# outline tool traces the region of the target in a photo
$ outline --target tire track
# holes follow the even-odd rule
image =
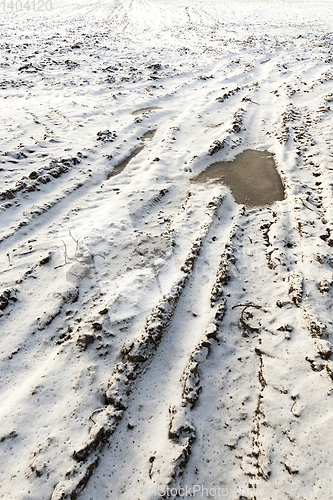
[[[231,245],[222,259],[220,267],[220,275],[212,291],[213,302],[228,291],[227,303],[222,302],[223,312],[226,306],[225,319],[218,329],[219,340],[210,355],[210,364],[203,363],[201,374],[202,392],[192,411],[190,434],[195,432],[196,439],[186,469],[179,474],[180,478],[168,484],[180,492],[199,484],[227,489],[231,498],[257,498],[268,486],[272,470],[277,469],[280,459],[282,469],[288,477],[294,477],[297,472],[296,464],[292,465],[280,455],[279,460],[273,458],[276,454],[269,443],[278,438],[273,435],[278,433],[282,448],[292,454],[295,449],[295,439],[285,420],[272,421],[272,391],[279,393],[284,407],[295,408],[298,398],[293,391],[290,397],[282,382],[274,381],[275,371],[273,367],[276,361],[284,372],[283,349],[276,347],[276,343],[281,344],[281,337],[288,339],[293,328],[289,325],[278,325],[278,306],[274,303],[280,295],[288,292],[281,276],[253,263],[250,268],[248,251],[243,250],[242,243],[250,235],[252,245],[255,249],[256,261],[261,262],[258,252],[264,256],[267,244],[263,220],[271,218],[271,211],[262,211],[256,214],[245,213]],[[266,272],[272,276],[270,291],[272,298],[269,307],[259,286],[267,281]],[[248,291],[247,286],[252,272],[256,273],[258,285]],[[219,376],[222,376],[222,391],[212,398],[209,387],[216,387],[221,384]],[[233,465],[228,468],[228,477],[218,465],[231,461]],[[202,471],[201,462],[206,460],[213,463],[210,469]],[[295,314],[290,315],[291,323],[298,320],[299,310],[296,306]],[[225,418],[224,430],[221,435],[221,427]],[[298,417],[295,410],[294,426]],[[205,414],[211,416],[208,421],[204,418]],[[245,287],[247,301],[243,299]],[[293,307],[291,298],[289,307]],[[197,391],[193,394],[197,400]]]
[[[206,237],[213,219],[224,198],[220,196],[210,202],[207,206],[208,221],[201,226],[200,235],[192,245],[192,250],[188,255],[182,267],[183,276],[173,285],[170,291],[153,310],[146,320],[144,331],[141,336],[125,343],[122,349],[122,358],[109,382],[109,387],[106,393],[106,407],[98,414],[98,423],[92,427],[88,440],[83,444],[82,448],[74,452],[74,457],[78,463],[68,473],[66,479],[58,484],[54,491],[52,499],[74,498],[78,496],[95,468],[102,450],[106,443],[114,432],[128,406],[128,400],[136,379],[145,372],[153,357],[158,346],[169,327],[179,300],[192,273],[204,241]]]
[[[214,273],[217,269],[216,263],[210,262],[210,269],[202,268],[199,260],[194,269],[194,273],[189,280],[188,285],[181,298],[167,334],[162,340],[153,362],[138,385],[123,421],[108,447],[113,449],[114,459],[108,450],[103,455],[109,457],[107,461],[103,459],[82,497],[89,498],[94,493],[96,486],[102,479],[107,469],[110,477],[110,458],[117,468],[112,475],[112,483],[117,494],[121,491],[131,499],[148,480],[152,488],[157,485],[165,485],[176,461],[179,466],[186,459],[193,437],[189,439],[184,435],[186,442],[185,449],[182,442],[178,442],[175,435],[175,442],[170,446],[169,436],[170,426],[169,416],[174,422],[174,429],[179,418],[169,411],[169,406],[178,405],[177,400],[181,400],[185,382],[180,380],[182,374],[188,362],[188,357],[195,345],[195,338],[201,339],[206,326],[212,315],[210,304],[210,291],[201,288],[201,283],[214,281]],[[220,241],[220,245],[224,246],[225,238],[229,231],[230,217],[235,217],[235,208],[232,214],[228,214],[229,209],[228,204],[224,207],[222,219],[212,223],[200,253],[206,256],[211,244],[211,236],[214,235]],[[133,457],[134,477],[128,478],[129,482],[126,493],[123,489],[125,479],[122,463],[131,460],[127,452],[128,440],[131,435],[138,440]],[[178,372],[179,382],[176,394],[169,375],[171,369],[173,380]],[[162,399],[161,407],[154,416],[154,402],[157,397]],[[202,306],[197,303],[196,290],[202,289]],[[140,400],[144,397],[144,409],[140,410]],[[177,349],[177,355],[165,356],[165,352],[173,353]],[[145,447],[141,452],[140,447],[144,442]],[[209,337],[214,332],[206,332]],[[157,449],[153,454],[152,447]],[[127,462],[126,469],[131,466]],[[188,339],[190,331],[192,335]],[[141,455],[140,460],[137,454]],[[118,446],[121,450],[117,451]]]

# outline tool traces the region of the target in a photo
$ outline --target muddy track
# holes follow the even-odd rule
[[[98,422],[92,427],[89,437],[80,450],[74,450],[73,458],[81,465],[74,465],[73,469],[67,472],[65,481],[58,484],[51,499],[77,498],[84,487],[90,476],[97,466],[99,455],[107,442],[115,431],[117,426],[128,406],[128,401],[136,381],[146,370],[155,355],[156,351],[172,320],[179,300],[192,273],[200,252],[201,248],[213,221],[223,200],[221,196],[208,203],[207,208],[210,221],[204,224],[200,231],[201,235],[194,241],[190,252],[181,268],[183,275],[172,287],[170,291],[154,309],[147,318],[143,333],[140,337],[126,342],[121,351],[122,357],[108,383],[108,389],[105,396],[106,408],[98,410]]]
[[[192,386],[190,401],[186,389],[184,403],[188,402],[191,425],[188,429],[188,438],[195,436],[191,441],[191,457],[182,466],[180,471],[175,463],[175,471],[168,485],[179,492],[178,496],[182,497],[186,487],[195,484],[205,484],[205,476],[201,474],[200,464],[202,455],[211,461],[214,453],[220,454],[219,461],[229,461],[228,454],[234,457],[235,472],[231,475],[237,478],[237,489],[224,474],[212,483],[216,487],[226,488],[232,496],[240,495],[244,498],[256,498],[269,490],[269,479],[273,469],[277,469],[277,459],[286,478],[286,484],[300,473],[296,461],[290,461],[288,456],[295,454],[296,439],[291,430],[297,426],[300,416],[299,401],[303,396],[294,390],[289,391],[279,380],[274,381],[274,363],[281,363],[282,358],[276,359],[272,347],[280,336],[290,343],[290,352],[298,335],[294,331],[298,322],[302,323],[305,316],[307,324],[305,328],[315,340],[316,348],[309,341],[307,350],[313,354],[304,357],[315,372],[327,371],[330,376],[329,359],[331,355],[329,337],[326,326],[307,314],[302,303],[304,294],[303,281],[296,272],[284,272],[285,277],[263,268],[264,276],[270,272],[277,296],[284,296],[284,300],[279,299],[269,307],[263,307],[263,296],[258,289],[249,294],[247,287],[251,273],[255,272],[257,283],[261,281],[259,269],[253,264],[249,267],[249,253],[242,249],[242,241],[249,237],[258,259],[258,251],[268,253],[270,245],[267,241],[267,229],[273,221],[270,211],[258,214],[245,214],[249,221],[241,223],[233,242],[233,251],[229,248],[221,261],[219,277],[212,290],[213,303],[227,292],[233,290],[222,304],[224,321],[218,325],[217,333],[218,341],[210,356],[211,368],[204,367],[199,385],[198,372],[191,359],[184,375],[190,376],[185,383],[185,387]],[[292,417],[291,428],[279,428],[279,422],[272,418],[271,390],[280,393],[281,403]],[[276,311],[282,307],[295,308],[296,325],[292,322],[278,326],[273,319]],[[218,370],[224,380],[218,400],[210,401],[207,383],[214,384],[214,370]],[[226,421],[224,435],[219,438],[220,445],[224,444],[225,450],[219,449],[213,444],[220,411],[224,409]],[[252,386],[251,395],[241,401],[235,396],[240,380]],[[278,431],[282,442],[281,449],[290,451],[278,456],[268,443]],[[215,415],[215,424],[210,428],[202,424],[202,411]],[[240,418],[227,420],[228,412],[239,404]],[[230,348],[230,334],[239,337],[237,350]],[[243,293],[239,291],[235,294],[235,281],[239,281],[240,290],[246,291],[247,300],[242,300]],[[245,382],[245,373],[253,373],[249,381]],[[204,409],[197,405],[203,398]],[[211,474],[219,471],[212,465]],[[229,369],[223,375],[223,365]],[[214,353],[220,361],[216,365]],[[244,268],[244,257],[248,262]],[[317,357],[311,358],[317,350]],[[233,401],[228,402],[229,394]],[[206,444],[202,441],[204,433]],[[206,357],[209,350],[206,345]],[[303,370],[307,370],[304,361]],[[229,441],[227,435],[233,436]],[[257,372],[257,383],[254,379]],[[239,372],[237,365],[242,367]],[[230,375],[235,371],[235,376]]]
[[[38,223],[40,225],[40,216],[55,208],[59,210],[58,204],[68,205],[68,197],[71,195],[78,199],[76,192],[80,188],[79,198],[89,198],[89,194],[94,193],[97,183],[104,181],[119,174],[125,169],[129,162],[143,150],[148,142],[154,137],[156,131],[147,130],[140,139],[142,145],[135,150],[123,160],[115,165],[110,173],[106,173],[108,167],[104,167],[101,171],[93,172],[91,168],[86,168],[91,165],[85,161],[85,164],[75,169],[75,176],[69,179],[67,178],[57,190],[55,195],[47,190],[42,197],[39,193],[38,198],[44,199],[42,204],[34,203],[29,194],[43,189],[43,185],[47,185],[51,182],[54,188],[54,181],[78,165],[89,157],[80,152],[75,156],[66,159],[52,160],[47,167],[42,167],[35,171],[30,172],[28,177],[24,177],[16,183],[14,187],[10,187],[0,195],[0,199],[5,199],[14,200],[14,202],[8,201],[0,206],[4,212],[10,208],[16,208],[16,212],[21,212],[20,205],[23,204],[23,212],[18,214],[21,219],[17,225],[12,226],[10,232],[5,233],[0,239],[0,243],[5,240],[16,234],[20,228],[25,227],[30,224],[39,216]],[[101,140],[102,143],[109,142],[108,135],[105,131],[97,136],[97,140]],[[95,151],[90,150],[90,155]],[[24,201],[28,198],[28,204]],[[76,181],[79,176],[80,180]],[[70,183],[68,186],[68,179]]]
[[[152,378],[151,372],[156,372],[156,366],[160,370],[168,372],[170,364],[170,359],[164,357],[165,346],[172,344],[178,345],[177,344],[182,342],[181,338],[179,337],[180,331],[173,326],[177,324],[179,315],[183,314],[182,312],[183,308],[188,302],[188,297],[194,294],[192,290],[196,282],[201,283],[199,282],[206,278],[202,274],[200,262],[196,264],[197,269],[195,270],[195,274],[191,277],[190,277],[187,289],[183,293],[176,311],[175,316],[172,320],[169,329],[169,333],[162,339],[160,348],[155,356],[156,360],[151,363],[151,366],[145,374],[143,379],[139,383],[136,393],[140,393],[142,384],[150,384],[151,376]],[[160,460],[164,457],[160,455],[156,457],[156,461],[152,459],[151,463],[154,462],[150,473],[151,477],[156,477],[156,471],[160,465]],[[135,394],[130,398],[129,406],[127,412],[132,412],[132,408],[137,406],[137,401],[138,403],[139,399]],[[189,317],[186,322],[186,328],[193,328],[198,321],[197,316],[193,311],[192,319],[193,327],[191,327],[191,322],[189,322]],[[177,372],[180,368],[180,376],[182,371],[186,365],[186,356],[184,359],[184,353],[181,357],[181,361],[180,366],[177,361]],[[188,453],[184,452],[181,445],[179,443],[178,447],[179,451],[179,460],[182,461],[182,457]],[[157,390],[156,384],[153,384],[147,391],[149,395],[149,393],[155,394]],[[213,223],[209,231],[210,235],[216,233],[217,225]],[[118,434],[122,435],[123,430],[116,431],[116,433],[112,439],[113,444],[118,438]],[[130,429],[137,427],[134,423],[128,424],[127,433],[129,428]],[[191,342],[186,346],[186,350],[190,350],[192,345],[193,347],[193,342]],[[202,252],[206,253],[207,242],[205,242],[203,248]],[[180,384],[180,394],[181,396],[183,383],[179,380]],[[127,408],[128,403],[123,400],[119,404],[123,406],[124,402]],[[169,413],[168,405],[166,405],[166,418]],[[120,426],[121,429],[125,428],[125,421]],[[167,424],[166,433],[166,438],[168,441],[167,427],[168,429],[169,424]],[[126,373],[126,364],[122,373]],[[119,379],[118,385],[122,383],[122,379]],[[166,468],[167,464],[163,465],[163,469]],[[183,368],[181,368],[181,363],[184,363]],[[222,228],[220,228],[219,234],[221,234]],[[114,390],[112,387],[112,394],[114,394]],[[104,451],[104,455],[109,453]],[[209,239],[206,238],[209,244]],[[102,471],[104,466],[101,466]],[[209,295],[208,297],[207,297],[209,302]],[[203,322],[200,319],[199,322]],[[208,331],[208,337],[210,335]],[[102,459],[102,463],[103,465],[103,458]],[[196,335],[198,335],[199,331]],[[163,390],[161,386],[161,390]],[[222,207],[223,210],[223,204]],[[184,325],[185,328],[185,322]],[[119,393],[118,396],[119,399]]]

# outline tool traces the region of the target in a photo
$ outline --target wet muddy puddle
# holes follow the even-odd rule
[[[265,206],[284,199],[284,188],[280,177],[277,171],[275,162],[274,155],[266,151],[246,150],[231,161],[221,161],[212,164],[191,180],[195,183],[204,183],[209,182],[222,183],[230,189],[234,198],[237,203],[242,204],[250,208]]]
[[[131,113],[133,115],[138,115],[147,112],[155,110],[163,109],[161,107],[153,106],[151,107],[141,108],[136,110]]]
[[[153,129],[155,130],[149,130],[143,134],[144,135],[140,137],[141,144],[143,141],[143,144],[134,149],[130,155],[129,155],[117,165],[113,168],[112,172],[108,174],[107,179],[109,179],[115,176],[120,174],[126,167],[132,159],[136,157],[145,147],[145,142],[149,141],[153,139],[156,133],[157,129]]]

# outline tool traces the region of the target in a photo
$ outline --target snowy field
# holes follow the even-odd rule
[[[5,1],[1,5],[0,85],[1,93],[0,164],[0,452],[0,498],[8,500],[147,500],[173,498],[225,498],[229,500],[331,499],[333,494],[333,320],[332,316],[333,274],[333,66],[333,2],[321,0],[230,0],[226,1],[166,0],[39,1],[20,11],[21,3]],[[248,149],[272,153],[285,190],[284,200],[256,208],[238,204],[224,184],[192,182],[210,163],[232,159]]]

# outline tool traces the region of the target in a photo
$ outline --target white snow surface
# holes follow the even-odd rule
[[[18,9],[6,0],[0,18],[0,83],[1,95],[0,162],[0,498],[18,500],[105,500],[140,500],[172,497],[225,498],[229,500],[332,499],[333,351],[332,299],[333,293],[333,135],[332,130],[333,110],[333,3],[325,0],[231,0],[227,1],[149,0],[54,1],[51,10]],[[198,184],[190,180],[212,162],[232,159],[246,149],[272,152],[285,189],[285,200],[254,209],[236,204],[229,189],[220,183]],[[162,333],[155,341],[147,334],[151,323]],[[215,140],[225,145],[211,157],[209,150]],[[157,313],[156,306],[166,307],[166,313]]]

